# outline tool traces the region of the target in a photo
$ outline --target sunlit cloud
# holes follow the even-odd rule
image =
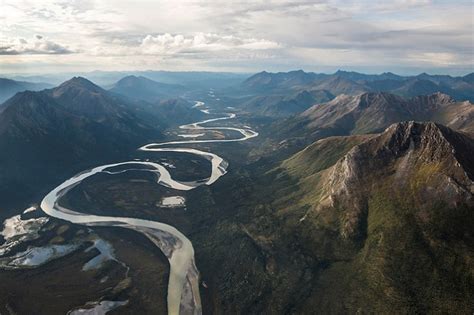
[[[12,70],[15,62],[49,64],[51,69],[68,64],[68,68],[83,69],[85,63],[89,69],[132,69],[142,67],[171,70],[184,66],[190,69],[256,71],[261,70],[318,69],[322,64],[326,67],[368,69],[376,64],[381,69],[395,71],[399,68],[425,67],[427,72],[434,67],[450,71],[455,68],[465,72],[472,69],[474,48],[472,38],[473,23],[472,16],[473,5],[471,1],[398,0],[382,1],[356,0],[272,1],[195,1],[99,0],[77,1],[45,0],[3,0],[0,15],[0,64],[8,64]],[[53,55],[62,56],[60,65]],[[13,55],[25,57],[13,60]],[[24,72],[25,66],[18,65]]]
[[[155,36],[148,35],[143,39],[139,47],[139,51],[145,54],[163,54],[167,55],[179,53],[208,52],[217,51],[240,50],[257,50],[276,49],[281,47],[278,43],[271,41],[262,39],[248,38],[242,38],[232,35],[222,35],[207,33],[199,33],[193,36],[186,36],[181,34],[173,35],[167,33]]]
[[[0,48],[0,55],[9,55],[32,54],[42,54],[46,55],[65,54],[69,54],[73,52],[68,48],[45,38],[41,35],[36,35],[31,39],[20,38],[10,39],[5,39],[1,41]]]

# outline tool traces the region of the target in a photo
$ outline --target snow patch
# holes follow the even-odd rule
[[[103,315],[110,311],[111,311],[121,306],[127,305],[128,304],[128,300],[124,301],[109,301],[103,300],[105,301],[95,302],[90,302],[85,306],[92,306],[88,308],[81,308],[73,310],[68,312],[67,315]]]
[[[95,239],[94,244],[85,250],[85,253],[95,248],[99,251],[99,255],[96,256],[90,260],[83,266],[82,271],[86,271],[94,269],[98,269],[107,261],[112,260],[118,262],[114,254],[114,249],[112,245],[108,242],[102,239]]]
[[[176,168],[176,166],[174,164],[166,162],[159,162],[162,164],[167,167],[172,168]]]
[[[26,250],[18,253],[13,256],[0,259],[0,268],[9,269],[31,268],[40,266],[50,261],[64,256],[76,250],[80,245],[72,244],[70,245],[49,245],[42,247],[30,247]]]
[[[3,224],[3,229],[0,233],[5,240],[4,244],[0,246],[0,255],[3,255],[9,252],[12,248],[21,243],[28,240],[33,240],[39,238],[39,232],[43,225],[49,221],[49,219],[44,217],[25,220],[21,220],[21,215],[17,215],[12,217],[5,220]]]
[[[160,206],[163,207],[171,208],[180,207],[184,207],[185,205],[185,198],[181,196],[168,196],[161,199]]]

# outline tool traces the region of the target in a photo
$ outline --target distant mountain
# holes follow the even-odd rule
[[[463,81],[468,82],[466,83],[474,84],[474,73],[471,73],[467,75],[463,77],[462,76]]]
[[[256,96],[238,106],[240,108],[253,114],[276,117],[282,117],[300,113],[317,103],[327,102],[335,97],[330,92],[323,90],[319,90],[309,91],[303,90],[289,95],[274,95]]]
[[[315,81],[326,76],[327,75],[320,75],[313,73],[308,73],[301,70],[296,71],[272,73],[264,71],[256,74],[250,77],[243,82],[242,81],[241,88],[256,92],[267,92],[275,90],[286,90],[295,89],[298,87],[303,87],[309,85]]]
[[[281,134],[280,139],[296,136],[303,137],[309,140],[321,139],[328,136],[373,133],[380,132],[393,123],[408,120],[414,120],[435,121],[466,132],[474,132],[474,105],[469,102],[457,102],[447,95],[438,93],[427,96],[420,96],[410,99],[406,99],[396,95],[382,92],[383,93],[366,93],[355,96],[340,95],[331,101],[323,104],[314,105],[300,115],[278,124],[274,127],[275,133]]]
[[[179,96],[185,91],[185,87],[181,86],[181,85],[161,83],[154,81],[142,76],[137,76],[131,75],[123,78],[116,82],[110,90],[112,92],[126,96],[133,99],[155,102],[161,100]]]
[[[312,84],[311,89],[316,90],[326,90],[334,95],[345,94],[350,95],[354,95],[370,91],[370,88],[364,84],[356,82],[350,79],[345,78],[342,76],[336,74],[327,78]]]
[[[22,200],[26,197],[45,192],[41,191],[68,175],[97,163],[124,158],[144,142],[162,138],[163,127],[158,124],[154,125],[138,117],[132,106],[115,99],[106,91],[89,81],[82,78],[74,78],[53,89],[36,92],[20,92],[4,103],[0,115],[0,188],[0,194],[5,205],[10,200]]]
[[[277,239],[292,239],[292,244],[301,244],[303,253],[320,263],[317,267],[306,296],[294,312],[298,313],[310,309],[323,309],[331,313],[389,313],[394,310],[408,313],[431,312],[468,313],[471,309],[470,297],[474,293],[470,281],[471,261],[455,257],[469,257],[474,238],[474,223],[472,219],[474,176],[474,139],[435,123],[402,122],[392,125],[379,135],[336,137],[319,140],[284,162],[274,174],[272,196],[281,196],[272,203],[272,212],[280,218],[279,235],[267,235],[274,245],[278,243]]]
[[[391,91],[402,88],[406,83],[405,80],[389,79],[384,79],[380,80],[377,80],[369,81],[365,83],[368,88],[372,91],[376,92]]]
[[[0,78],[0,104],[6,100],[16,94],[16,93],[28,90],[32,91],[36,91],[52,87],[50,84],[44,83],[34,83],[21,81],[17,81],[9,79],[4,78]]]
[[[401,96],[410,97],[441,92],[449,95],[455,99],[461,101],[467,100],[474,101],[474,84],[470,75],[462,77],[454,77],[446,75],[431,75],[424,73],[417,76],[409,76],[405,77],[396,75],[392,73],[384,73],[377,75],[364,74],[355,72],[339,71],[331,75],[325,74],[308,73],[300,70],[283,73],[272,73],[264,72],[258,73],[250,77],[240,85],[240,89],[253,93],[277,94],[283,91],[316,90],[324,90],[328,91],[334,95],[344,94],[351,95],[356,95],[365,92],[387,92]]]
[[[449,75],[431,75],[426,73],[422,73],[414,77],[414,79],[425,80],[431,81],[437,84],[448,84],[448,85],[458,81],[463,78],[455,77],[453,77]]]
[[[214,72],[196,71],[149,71],[99,71],[66,73],[62,72],[58,73],[52,73],[39,76],[35,75],[14,76],[10,77],[15,80],[34,82],[46,82],[55,85],[65,81],[74,76],[81,76],[103,87],[110,87],[124,77],[132,75],[137,77],[142,76],[155,81],[167,84],[187,86],[187,88],[194,89],[222,88],[239,84],[246,79],[250,75],[246,73]]]
[[[169,99],[161,101],[153,106],[152,112],[156,114],[163,121],[168,125],[177,125],[203,120],[210,117],[197,108],[193,108],[194,104],[180,98],[174,99]]]
[[[399,87],[391,90],[392,93],[403,96],[407,97],[411,97],[419,95],[425,95],[432,94],[438,92],[447,92],[450,96],[454,93],[448,88],[443,88],[434,82],[429,80],[416,78],[417,79],[411,79],[406,81]],[[444,89],[446,91],[440,91]]]
[[[384,80],[388,80],[403,81],[405,78],[402,76],[400,76],[390,72],[386,72],[381,74],[365,74],[357,72],[351,71],[347,71],[339,70],[333,75],[341,77],[345,79],[350,80],[357,82],[367,82]]]

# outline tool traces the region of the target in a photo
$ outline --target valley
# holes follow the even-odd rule
[[[326,0],[229,1],[71,0],[0,0],[0,315],[363,315],[474,314],[474,1],[461,0],[330,1]]]
[[[200,89],[156,84],[141,77],[128,77],[108,91],[83,78],[73,78],[56,88],[39,92],[21,92],[1,106],[0,146],[13,150],[0,173],[4,174],[2,196],[3,243],[0,252],[0,312],[26,314],[38,309],[39,314],[77,314],[96,310],[101,314],[262,314],[306,314],[316,310],[332,313],[390,313],[394,309],[409,313],[431,312],[468,313],[471,308],[472,222],[474,175],[473,104],[441,93],[409,97],[383,92],[343,89],[356,95],[305,91],[318,75],[298,72],[283,74],[264,74],[277,82],[265,91],[267,83],[257,89],[254,78],[237,86]],[[21,187],[34,187],[35,194],[9,196],[8,190],[15,181]],[[54,159],[56,154],[61,155],[61,168],[42,170],[43,160]],[[23,144],[43,142],[47,148],[59,147],[51,151],[32,147],[28,156]],[[10,164],[35,179],[34,185],[8,168]],[[182,95],[175,99],[164,99],[177,91]],[[322,86],[328,87],[335,79],[330,76]],[[38,290],[45,282],[49,292]],[[19,280],[36,292],[25,290]],[[142,98],[148,89],[157,90]],[[51,273],[57,281],[44,278]],[[25,302],[32,295],[35,302]],[[136,95],[134,83],[140,86]],[[81,126],[67,131],[68,126]]]
[[[73,223],[92,226],[96,225],[103,226],[119,226],[141,232],[157,245],[168,258],[170,263],[170,276],[168,288],[168,301],[167,305],[169,314],[198,314],[202,313],[199,290],[199,274],[194,261],[194,252],[191,242],[181,233],[171,226],[153,221],[131,218],[87,215],[59,205],[59,201],[70,189],[79,184],[85,179],[99,173],[116,174],[138,169],[128,168],[112,172],[111,168],[128,165],[140,165],[145,167],[137,170],[155,173],[158,178],[158,183],[163,186],[178,190],[186,191],[202,185],[211,185],[226,172],[227,162],[215,154],[187,148],[162,148],[162,146],[218,142],[243,141],[258,135],[259,134],[249,129],[240,129],[228,127],[204,127],[200,125],[225,119],[236,118],[235,114],[229,114],[228,116],[216,118],[181,126],[180,129],[189,130],[236,130],[242,134],[242,138],[235,139],[178,141],[148,144],[138,149],[142,151],[153,152],[176,152],[189,153],[201,156],[210,161],[211,165],[211,172],[209,178],[191,182],[181,182],[173,179],[167,169],[160,164],[151,162],[133,161],[99,166],[75,176],[57,187],[44,198],[41,203],[41,209],[50,216]]]

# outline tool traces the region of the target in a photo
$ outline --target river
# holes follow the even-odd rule
[[[190,240],[173,226],[154,221],[125,217],[103,216],[91,215],[77,212],[61,205],[59,201],[66,194],[85,179],[99,173],[103,172],[111,174],[122,173],[128,170],[132,170],[134,165],[142,165],[148,168],[145,170],[156,174],[158,184],[178,190],[190,190],[202,185],[211,185],[226,173],[228,163],[222,158],[216,154],[191,148],[173,147],[176,145],[243,141],[256,137],[258,133],[248,128],[220,127],[206,127],[201,125],[224,120],[233,119],[237,116],[231,112],[223,116],[180,126],[183,131],[227,130],[239,132],[243,137],[230,139],[217,139],[172,141],[160,143],[152,143],[142,146],[137,150],[151,152],[174,152],[189,153],[203,157],[211,162],[211,175],[207,178],[191,182],[183,182],[173,179],[170,173],[162,164],[146,161],[127,161],[118,163],[103,165],[84,171],[67,180],[47,194],[41,202],[41,209],[50,216],[77,224],[89,226],[101,226],[120,227],[135,230],[145,235],[165,254],[169,261],[170,269],[167,298],[168,314],[201,314],[202,310],[199,289],[199,273],[194,260],[194,249]],[[109,170],[115,167],[125,165],[131,168],[115,172]],[[196,102],[196,106],[203,106],[204,102]]]

